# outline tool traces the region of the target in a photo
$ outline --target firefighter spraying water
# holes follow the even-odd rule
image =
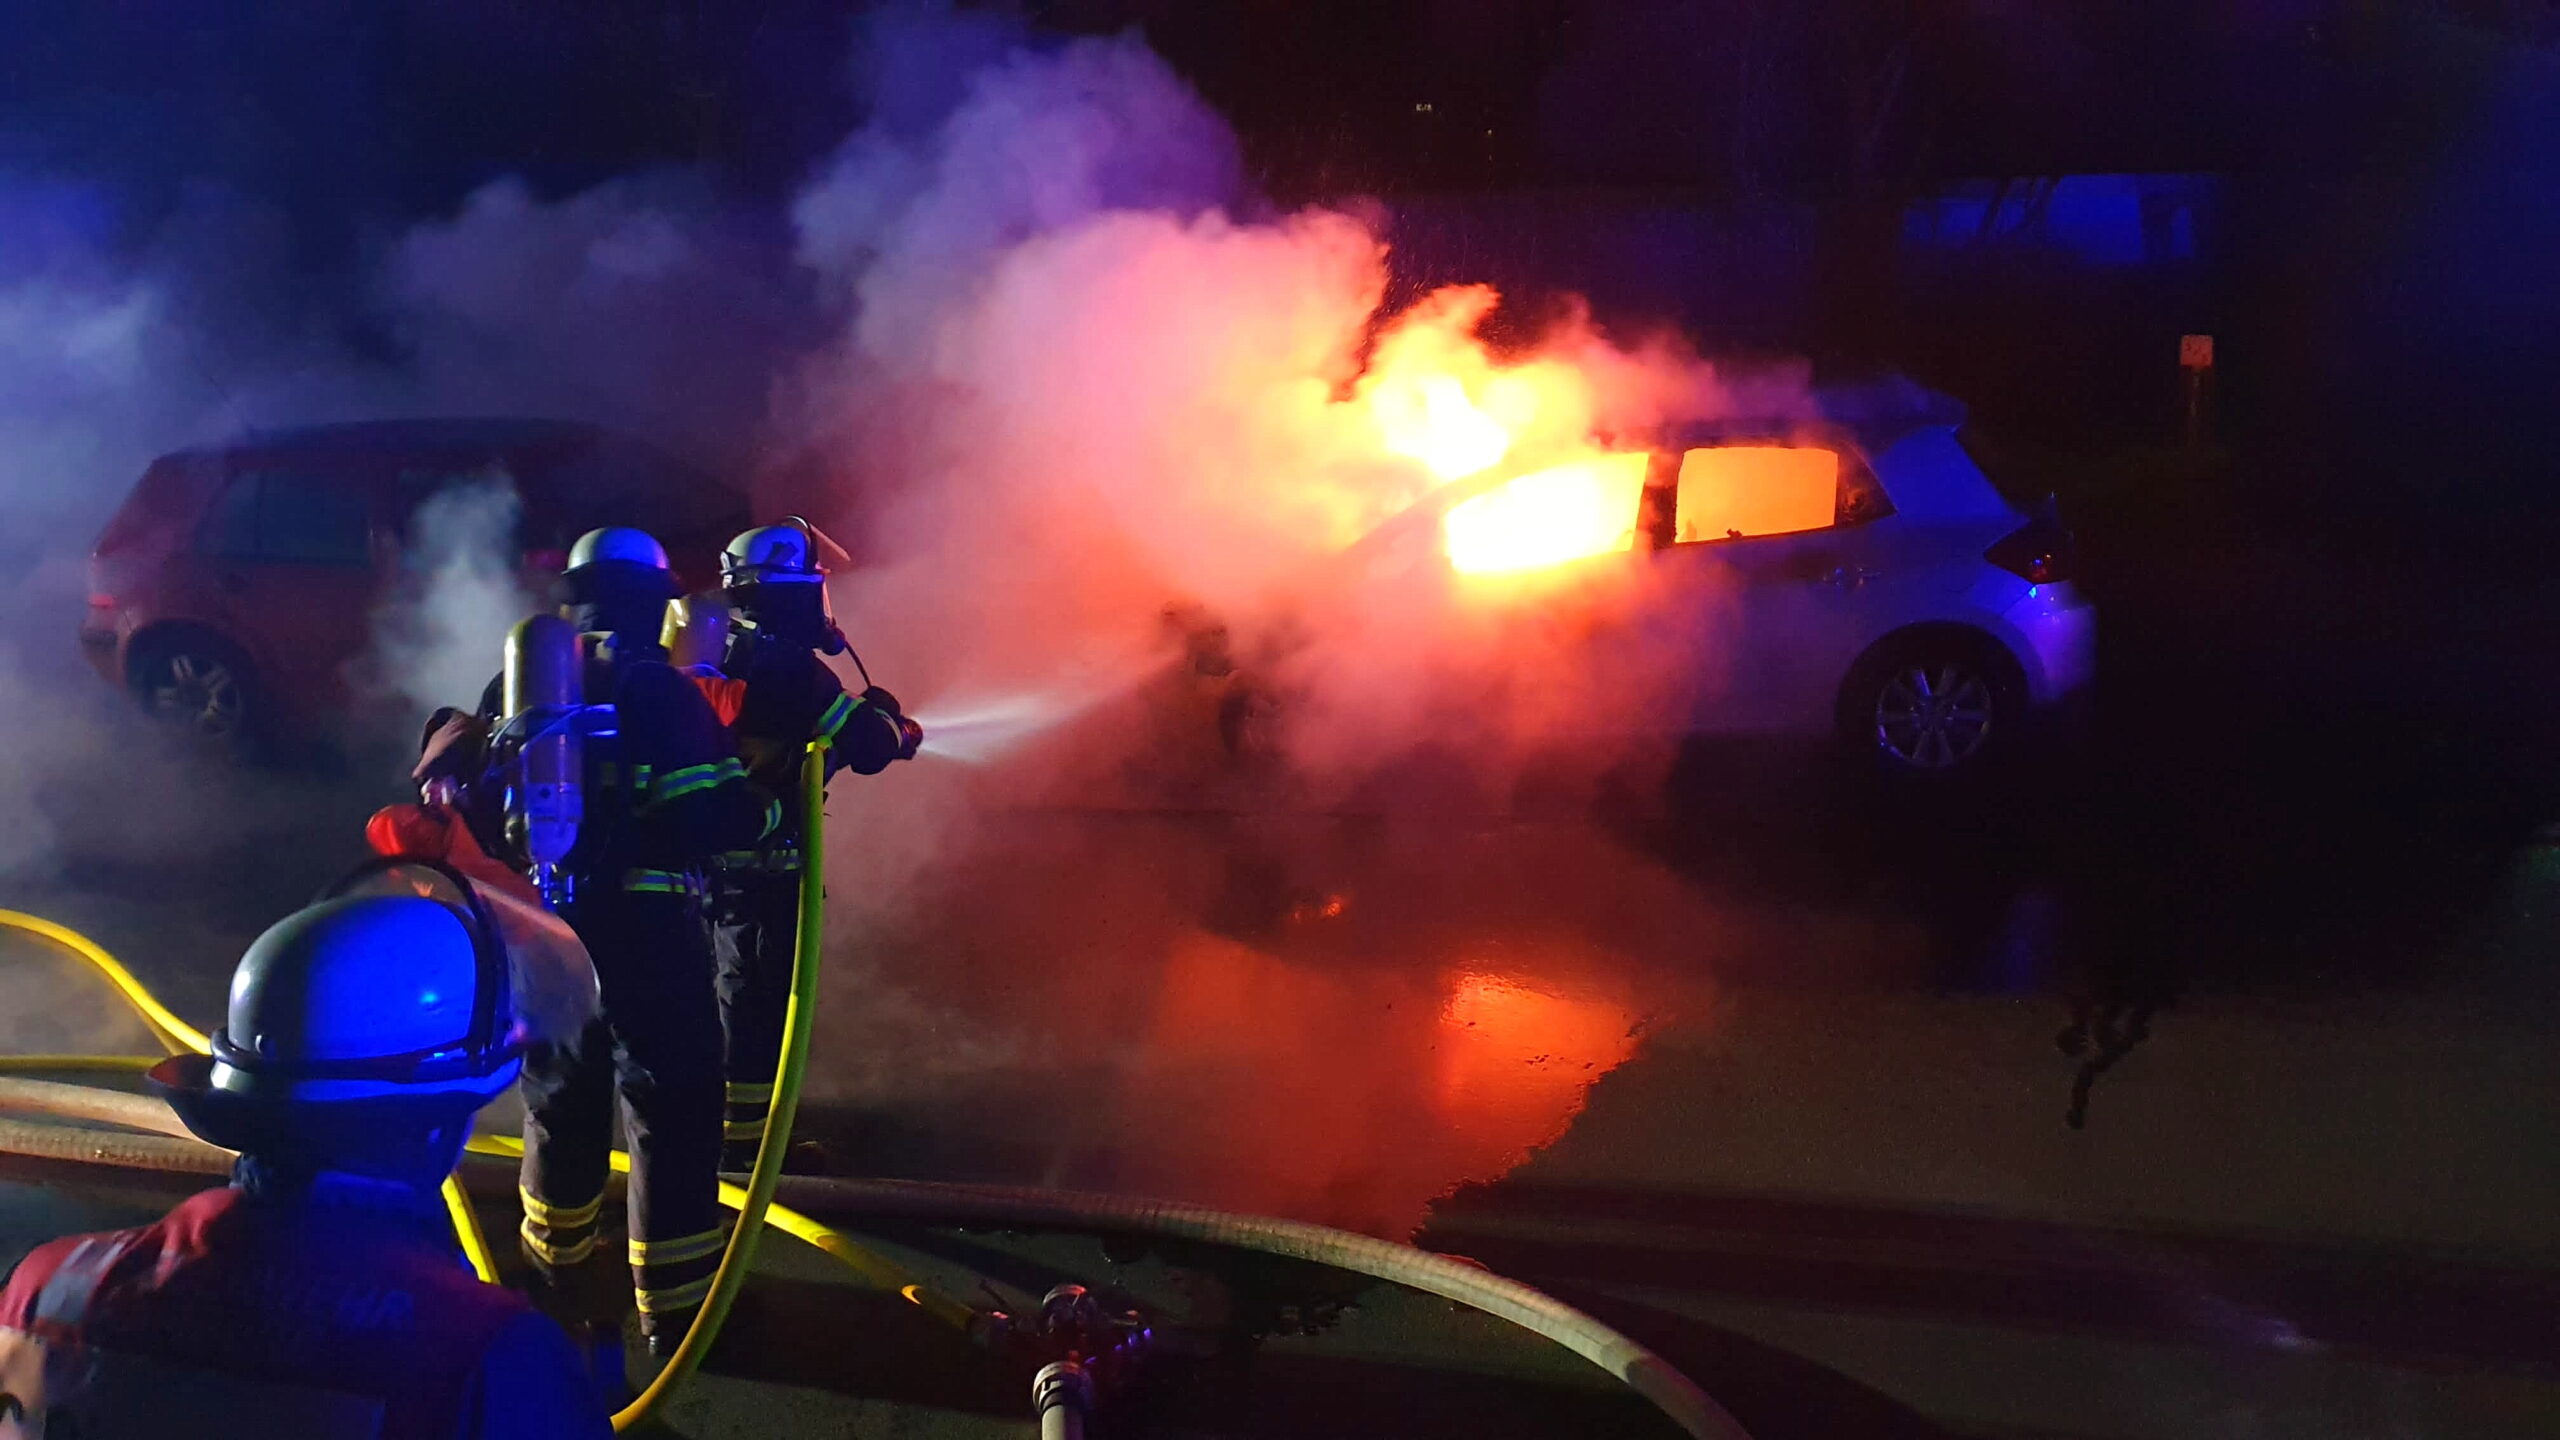
[[[526,1061],[521,1244],[545,1304],[575,1330],[590,1335],[606,1383],[616,1383],[623,1294],[632,1295],[652,1353],[671,1353],[706,1296],[725,1241],[716,1196],[721,1131],[720,1030],[700,872],[714,854],[756,846],[779,824],[781,800],[750,782],[720,721],[698,689],[667,663],[663,623],[676,588],[662,547],[641,531],[605,528],[578,540],[565,573],[572,620],[535,617],[515,629],[505,671],[474,718],[445,713],[418,771],[425,794],[455,798],[524,863],[596,957],[603,1009],[574,1044],[539,1047]],[[617,1097],[633,1168],[627,1203],[631,1291],[603,1275],[601,1214]]]
[[[735,536],[722,556],[722,590],[734,619],[715,672],[736,696],[731,723],[741,758],[757,781],[780,792],[810,742],[825,742],[828,767],[870,776],[917,754],[926,734],[888,690],[869,684],[852,696],[823,656],[851,653],[829,610],[822,553],[842,564],[843,554],[803,519]],[[763,1139],[789,991],[803,871],[803,841],[796,818],[789,817],[760,843],[723,853],[715,861],[718,989],[726,1045],[725,1169],[745,1169]]]

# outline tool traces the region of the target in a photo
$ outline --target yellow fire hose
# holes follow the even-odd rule
[[[1749,1440],[1748,1433],[1713,1399],[1659,1357],[1598,1322],[1530,1288],[1441,1256],[1323,1227],[1150,1202],[908,1182],[854,1182],[815,1187],[904,1211],[998,1224],[1109,1228],[1212,1241],[1321,1263],[1431,1293],[1501,1316],[1572,1350],[1613,1374],[1699,1440]],[[633,1403],[612,1417],[617,1433],[648,1421],[702,1361],[753,1265],[756,1244],[767,1221],[956,1327],[975,1318],[968,1307],[909,1282],[885,1261],[806,1215],[773,1202],[808,1059],[822,931],[824,740],[811,745],[802,775],[804,866],[786,1035],[765,1136],[746,1187],[721,1182],[720,1200],[740,1213],[707,1300],[667,1365]],[[229,1154],[192,1138],[164,1107],[96,1087],[0,1081],[0,1102],[66,1118],[127,1127],[122,1131],[0,1123],[0,1151],[186,1173],[222,1173]],[[83,935],[32,915],[0,908],[0,926],[37,934],[93,965],[173,1053],[208,1050],[207,1038],[160,1004],[114,957]],[[144,1070],[151,1057],[39,1055],[0,1058],[0,1073]],[[466,1253],[484,1280],[495,1274],[485,1240],[458,1180],[448,1177],[443,1194]],[[523,1142],[515,1137],[475,1136],[468,1150],[485,1157],[520,1158]],[[630,1157],[617,1150],[611,1166],[627,1174]]]
[[[170,1053],[210,1053],[209,1037],[170,1011],[108,952],[87,937],[58,924],[23,912],[0,909],[0,925],[36,934],[89,963],[112,986]],[[459,1180],[448,1176],[441,1191],[466,1257],[481,1280],[495,1282],[496,1267]],[[50,1056],[11,1060],[9,1068],[21,1070],[110,1070],[147,1067],[153,1062],[125,1057],[70,1057]]]

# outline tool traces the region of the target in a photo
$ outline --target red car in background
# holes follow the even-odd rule
[[[528,569],[557,569],[574,537],[599,525],[635,525],[660,538],[689,590],[716,582],[719,549],[751,520],[742,494],[642,441],[589,424],[535,419],[417,419],[349,423],[258,433],[224,445],[173,453],[151,464],[97,542],[81,643],[94,669],[156,716],[217,744],[312,733],[349,706],[348,665],[365,650],[378,604],[398,573],[411,519],[424,500],[452,486],[508,476],[522,504],[516,548]]]

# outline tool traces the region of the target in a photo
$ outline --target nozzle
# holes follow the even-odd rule
[[[873,684],[863,692],[862,698],[866,705],[874,708],[890,720],[898,737],[898,744],[894,758],[901,760],[914,759],[923,744],[924,732],[919,722],[906,714],[896,697],[884,688]]]

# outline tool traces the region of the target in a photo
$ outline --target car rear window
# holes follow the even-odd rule
[[[141,545],[154,537],[183,536],[220,483],[220,461],[198,454],[165,455],[151,465],[97,539],[97,550],[105,555]],[[164,537],[153,543],[168,544]]]

